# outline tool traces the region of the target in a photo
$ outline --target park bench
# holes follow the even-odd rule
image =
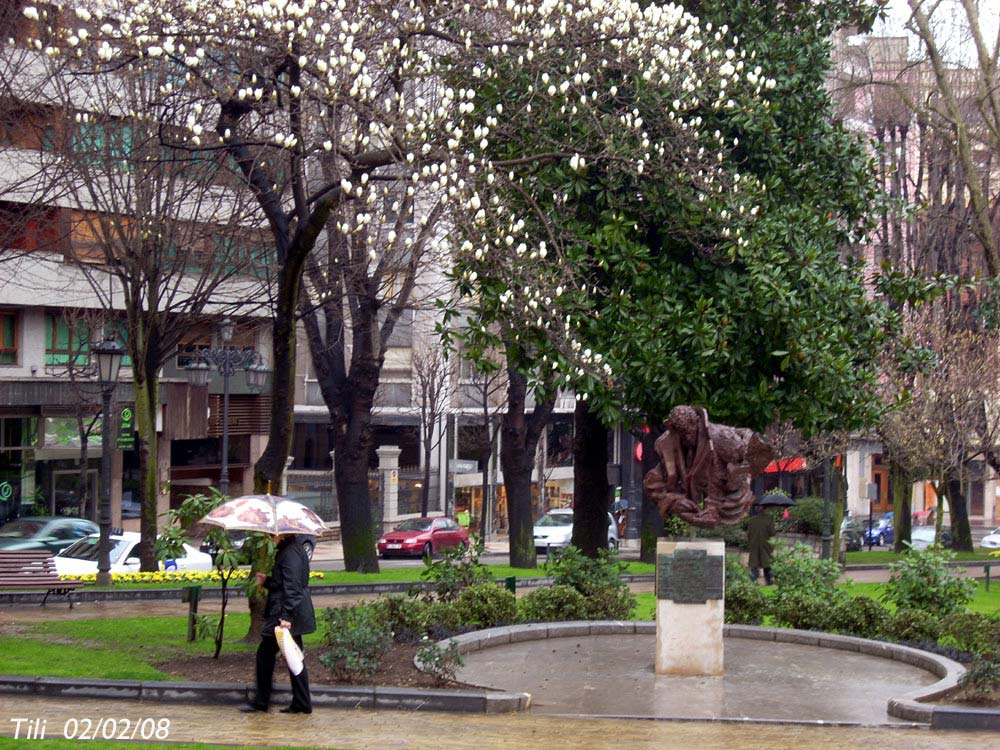
[[[42,590],[46,592],[42,602],[43,607],[50,594],[65,595],[72,609],[73,604],[72,592],[85,584],[82,580],[61,580],[56,570],[54,559],[47,550],[32,550],[10,551],[0,550],[0,590]]]

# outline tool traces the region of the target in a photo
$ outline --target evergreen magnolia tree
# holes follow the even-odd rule
[[[565,44],[547,51],[564,74],[556,77],[537,74],[539,53],[526,53],[480,88],[475,102],[489,136],[489,164],[505,173],[488,211],[498,224],[491,233],[469,230],[455,276],[480,317],[466,338],[485,342],[490,323],[505,321],[519,343],[519,365],[541,387],[553,371],[579,394],[577,466],[601,469],[584,483],[577,475],[575,541],[592,553],[602,544],[608,499],[603,457],[591,449],[606,442],[605,426],[622,419],[658,423],[674,404],[706,406],[716,421],[761,429],[779,416],[805,430],[860,426],[876,413],[877,354],[894,318],[866,295],[862,270],[843,255],[845,245],[861,241],[874,186],[862,143],[831,122],[824,79],[829,57],[828,36],[842,24],[870,21],[869,8],[841,1],[795,5],[778,2],[700,3],[701,22],[673,8],[648,8],[644,13],[667,24],[655,40],[631,33],[630,58],[609,42],[607,58],[590,49],[583,63]],[[510,502],[512,553],[530,519],[515,518]],[[644,528],[644,554],[651,554],[656,528]]]

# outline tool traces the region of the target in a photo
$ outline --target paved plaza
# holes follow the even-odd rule
[[[324,747],[345,750],[523,750],[536,747],[545,750],[592,750],[621,747],[631,750],[843,750],[878,748],[882,750],[983,750],[997,746],[995,732],[944,732],[913,728],[902,729],[766,723],[660,721],[631,719],[583,719],[537,715],[485,715],[383,712],[359,710],[318,709],[312,715],[240,714],[233,706],[146,703],[96,700],[46,700],[4,695],[2,713],[7,717],[45,717],[48,737],[57,737],[67,721],[89,717],[169,719],[169,740],[240,745]],[[13,736],[13,724],[0,728],[2,735]]]

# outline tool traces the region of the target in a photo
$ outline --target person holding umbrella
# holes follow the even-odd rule
[[[228,530],[258,531],[271,535],[277,546],[274,564],[270,575],[257,573],[258,583],[267,593],[261,642],[256,653],[256,692],[254,702],[240,707],[243,712],[269,711],[275,661],[280,647],[275,629],[279,626],[285,629],[282,635],[290,635],[301,652],[302,636],[316,630],[315,614],[308,589],[309,575],[309,557],[298,535],[317,536],[325,530],[325,523],[312,510],[297,502],[268,493],[263,495],[246,495],[222,503],[202,518],[201,522],[219,526]],[[312,707],[307,674],[304,666],[297,657],[292,663],[286,654],[293,696],[291,704],[282,713],[312,713]]]
[[[302,635],[316,631],[314,610],[308,589],[309,573],[308,556],[298,536],[294,534],[275,534],[274,538],[277,545],[274,565],[270,575],[257,573],[259,586],[267,590],[267,595],[261,641],[256,653],[256,689],[254,702],[244,705],[240,710],[244,712],[268,711],[272,689],[273,673],[279,648],[275,628],[280,626],[290,633],[297,646],[302,650]],[[281,713],[313,713],[307,673],[304,665],[298,675],[288,666],[293,699],[288,707],[281,709]]]

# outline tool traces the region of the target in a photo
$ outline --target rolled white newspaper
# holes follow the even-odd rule
[[[304,661],[302,652],[289,631],[279,625],[275,627],[275,635],[279,648],[289,670],[294,675],[298,675],[303,671],[304,665]]]

